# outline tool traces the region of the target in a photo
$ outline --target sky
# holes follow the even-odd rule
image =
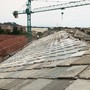
[[[90,5],[88,5],[84,6],[78,7],[66,9],[62,12],[64,12],[63,18],[62,20],[62,16],[61,14],[62,10],[57,10],[44,12],[32,14],[31,17],[32,17],[31,22],[32,22],[32,26],[48,26],[53,27],[51,26],[55,27],[53,26],[57,27],[55,26],[71,27],[90,27]],[[22,25],[26,26],[27,24],[27,16],[25,15],[19,15],[19,17],[17,19],[13,17],[13,11],[17,10],[20,11],[25,10],[26,6],[26,4],[25,6],[27,0],[0,0],[0,23],[9,22],[15,22],[21,25]],[[38,0],[40,1],[32,1],[32,9],[35,8],[43,6],[47,6],[51,4],[55,4],[71,1],[76,1],[74,0],[57,0],[58,1],[60,2],[55,2],[56,0],[48,0],[46,0],[50,2],[45,2],[45,0],[40,0],[42,1]]]

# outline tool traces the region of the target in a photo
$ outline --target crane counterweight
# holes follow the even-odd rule
[[[13,14],[14,17],[17,18],[18,18],[18,11],[14,11]]]

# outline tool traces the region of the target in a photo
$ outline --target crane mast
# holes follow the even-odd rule
[[[25,5],[27,6],[26,10],[20,11],[14,11],[13,14],[15,18],[18,18],[18,14],[27,14],[27,28],[29,41],[31,41],[32,37],[31,24],[31,0],[28,0],[27,4]]]
[[[20,11],[14,11],[13,14],[15,18],[18,18],[18,14],[27,14],[27,28],[29,40],[31,40],[32,35],[31,26],[31,14],[36,13],[48,11],[61,9],[62,10],[68,8],[77,7],[86,5],[90,5],[90,0],[85,0],[77,1],[73,1],[65,3],[54,5],[47,6],[43,7],[35,8],[32,10],[31,9],[31,1],[35,1],[33,0],[28,0],[28,3],[25,5],[27,6],[26,10]]]
[[[31,0],[28,0],[26,12],[27,16],[27,25],[28,37],[31,37],[29,38],[31,41],[32,36],[31,27]]]

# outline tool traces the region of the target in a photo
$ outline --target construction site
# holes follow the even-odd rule
[[[56,10],[60,9],[63,10],[69,8],[81,7],[85,6],[90,5],[90,0],[76,0],[64,3],[59,3],[55,5],[46,6],[34,8],[32,11],[31,7],[31,3],[34,1],[38,1],[39,0],[27,0],[26,7],[26,9],[22,11],[13,11],[12,15],[17,19],[19,14],[23,14],[27,15],[27,24],[25,29],[25,26],[16,25],[14,22],[14,28],[10,23],[9,25],[5,24],[1,24],[0,29],[1,30],[10,30],[9,34],[0,34],[0,90],[90,90],[90,28],[88,27],[82,27],[84,28],[78,27],[32,27],[31,18],[32,20],[31,14]],[[26,34],[21,35],[17,34],[18,35],[13,35],[14,29],[21,30]],[[64,12],[61,12],[62,19],[63,17]],[[45,1],[48,2],[48,0]]]

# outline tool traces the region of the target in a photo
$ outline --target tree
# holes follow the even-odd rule
[[[12,34],[14,35],[18,35],[19,34],[18,29],[16,26],[14,26]]]
[[[0,25],[0,34],[3,34],[4,33],[4,29],[3,31]]]

